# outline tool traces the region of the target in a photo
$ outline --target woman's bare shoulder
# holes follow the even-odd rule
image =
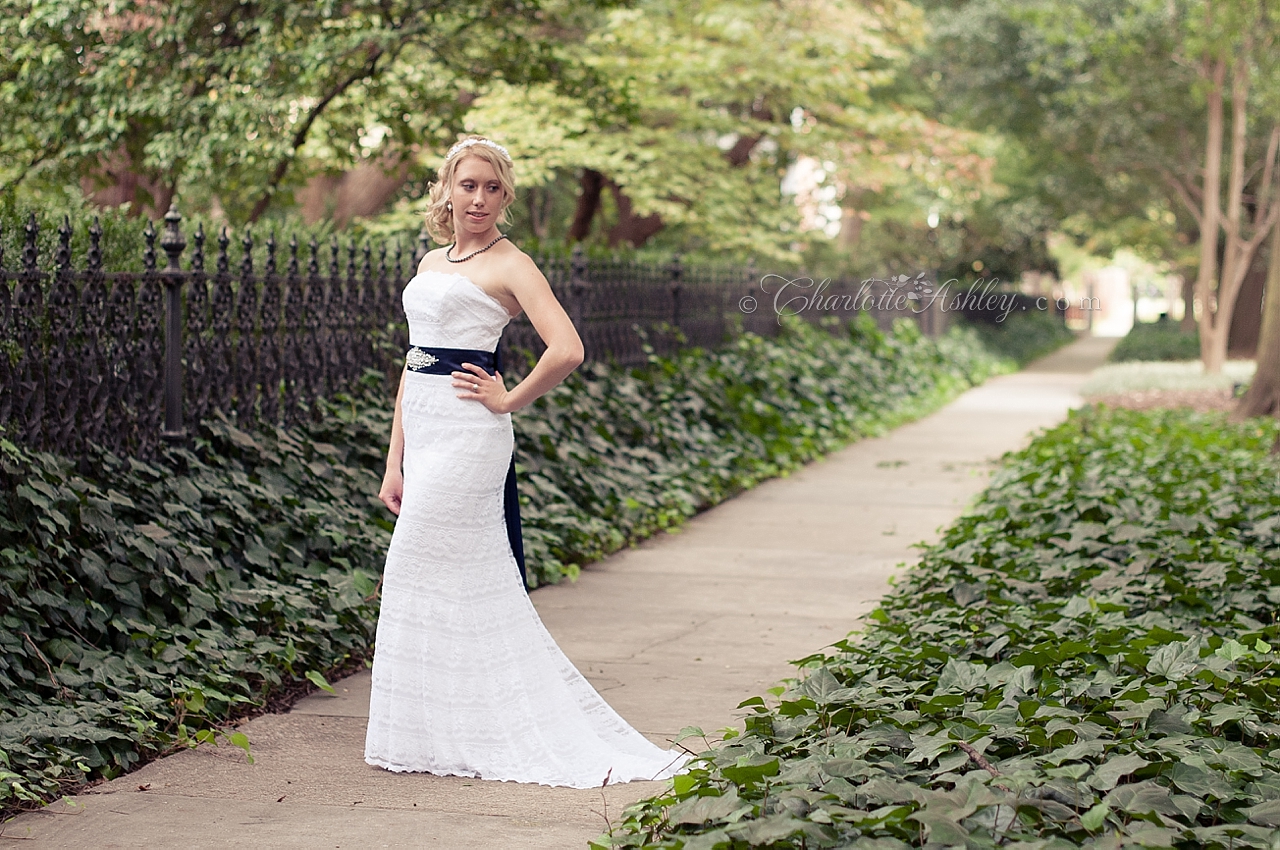
[[[444,266],[447,246],[431,250],[421,260],[417,268],[417,273],[421,273],[428,270]]]
[[[503,281],[513,288],[519,287],[523,284],[545,282],[545,277],[532,257],[512,243],[506,242],[509,246],[499,257],[500,266],[498,270]]]

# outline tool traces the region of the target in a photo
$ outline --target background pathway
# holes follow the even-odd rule
[[[941,411],[882,437],[862,440],[783,479],[775,479],[689,521],[678,534],[666,534],[590,566],[576,583],[538,589],[531,597],[544,622],[565,652],[619,713],[653,740],[664,744],[687,724],[713,731],[741,724],[736,705],[795,673],[789,663],[843,638],[886,590],[898,564],[917,560],[913,542],[932,541],[982,488],[1000,455],[1025,445],[1034,431],[1058,423],[1080,400],[1076,392],[1088,372],[1102,364],[1115,340],[1085,338],[1015,374],[999,377],[966,393]],[[244,724],[257,763],[247,766],[239,750],[226,745],[175,755],[85,793],[73,802],[17,818],[3,832],[26,848],[362,848],[393,847],[534,849],[584,848],[625,805],[660,789],[664,783],[640,782],[587,791],[445,777],[391,774],[363,764],[363,749],[369,682],[367,672],[337,683],[338,694],[307,697],[288,715],[265,716]]]

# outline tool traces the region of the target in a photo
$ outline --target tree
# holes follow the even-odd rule
[[[191,194],[214,195],[232,213],[253,220],[264,214],[288,185],[300,185],[310,174],[346,170],[364,163],[386,142],[409,157],[421,146],[438,147],[454,140],[472,92],[493,78],[550,83],[579,96],[598,83],[567,61],[560,40],[573,35],[573,8],[550,0],[449,0],[428,4],[399,0],[318,0],[314,2],[215,0],[122,0],[108,5],[88,0],[0,0],[0,103],[4,103],[5,133],[0,138],[0,191],[24,181],[80,179],[131,185],[130,199],[156,211],[178,187]]]
[[[1249,163],[1249,139],[1250,85],[1274,47],[1274,37],[1264,5],[1256,0],[1240,2],[1203,0],[1203,29],[1190,46],[1198,56],[1199,75],[1206,85],[1207,115],[1201,202],[1197,217],[1201,235],[1199,271],[1196,282],[1202,359],[1206,373],[1219,373],[1225,364],[1229,329],[1238,294],[1258,247],[1280,215],[1280,194],[1275,191],[1277,155],[1280,150],[1280,114],[1272,114],[1266,124],[1269,131],[1264,153]],[[1227,154],[1229,162],[1225,212],[1221,204],[1222,164],[1224,149],[1226,82],[1230,67],[1231,138]],[[1225,237],[1222,265],[1218,268],[1219,228]],[[1180,183],[1174,183],[1184,201],[1191,202],[1191,192]],[[1252,199],[1245,198],[1246,184],[1256,181]],[[1246,200],[1251,200],[1252,216],[1246,210]],[[1261,172],[1252,182],[1249,172]]]
[[[1057,271],[1046,244],[1054,233],[1069,235],[1089,253],[1110,253],[1125,244],[1183,266],[1195,260],[1185,254],[1196,229],[1187,214],[1174,207],[1155,167],[1166,160],[1164,145],[1185,122],[1182,112],[1166,108],[1179,102],[1174,77],[1142,65],[1126,69],[1112,57],[1120,48],[1167,54],[1172,48],[1165,19],[1132,3],[987,0],[924,0],[932,30],[910,76],[933,117],[945,124],[983,131],[996,140],[996,180],[1003,192],[985,194],[969,213],[959,217],[940,211],[935,239],[949,246],[953,263],[947,276],[979,273],[1007,280],[1028,269]]]
[[[514,86],[497,80],[484,88],[467,118],[469,128],[504,139],[520,156],[524,183],[543,186],[567,174],[579,184],[578,203],[568,231],[570,238],[588,237],[603,209],[614,215],[606,237],[608,243],[641,245],[673,227],[684,245],[719,253],[789,258],[793,243],[806,241],[794,203],[780,194],[780,178],[799,157],[811,158],[835,194],[882,193],[897,186],[971,182],[985,185],[987,160],[975,147],[975,134],[955,131],[896,101],[888,90],[924,33],[918,9],[898,0],[870,7],[847,0],[760,2],[645,0],[634,8],[613,10],[585,40],[575,57],[628,95],[634,115],[599,110],[543,86]]]
[[[1274,415],[1280,417],[1280,219],[1273,226],[1267,277],[1264,292],[1263,315],[1257,353],[1255,373],[1249,387],[1233,414],[1236,420],[1254,416]],[[1280,453],[1280,438],[1278,438],[1272,453]]]
[[[1272,57],[1275,24],[1256,0],[1198,0],[1181,4],[1155,0],[1067,2],[1063,0],[976,0],[942,6],[937,13],[939,37],[949,48],[934,64],[941,73],[940,102],[972,126],[993,126],[1019,140],[1041,185],[1038,197],[1062,229],[1083,239],[1115,246],[1127,242],[1152,257],[1183,268],[1195,266],[1204,363],[1213,372],[1225,358],[1228,328],[1243,276],[1277,209],[1274,190],[1277,68]],[[1229,144],[1225,109],[1231,109]]]

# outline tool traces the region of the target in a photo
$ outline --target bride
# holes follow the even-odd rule
[[[377,628],[365,761],[386,769],[581,788],[675,775],[690,756],[659,748],[630,726],[597,693],[552,640],[527,596],[518,563],[518,536],[508,537],[502,502],[513,449],[511,415],[557,385],[583,361],[583,347],[575,327],[534,262],[497,230],[515,196],[512,162],[504,147],[472,135],[451,148],[430,191],[427,225],[436,242],[453,244],[428,253],[403,291],[411,345],[396,402],[385,478],[378,496],[398,518],[387,554]],[[508,390],[495,365],[495,351],[504,326],[523,311],[547,347],[527,378]]]

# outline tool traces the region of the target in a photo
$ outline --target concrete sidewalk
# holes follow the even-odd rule
[[[1025,445],[1034,431],[1059,422],[1080,400],[1075,392],[1088,373],[1101,364],[1116,340],[1085,338],[1015,374],[992,379],[936,413],[879,438],[862,440],[783,479],[773,480],[691,520],[678,534],[663,535],[585,569],[577,583],[539,589],[531,596],[543,620],[565,652],[619,713],[654,740],[665,744],[685,725],[713,731],[741,724],[736,705],[795,673],[789,663],[843,638],[886,590],[897,565],[916,560],[915,541],[932,541],[983,487],[1000,455]],[[338,694],[307,697],[288,715],[265,716],[244,724],[257,763],[247,766],[240,751],[226,745],[177,754],[39,813],[25,815],[8,824],[2,835],[30,848],[268,847],[273,848],[584,848],[626,804],[659,791],[665,784],[640,782],[587,791],[381,771],[362,762],[369,682],[367,672],[337,683]]]

